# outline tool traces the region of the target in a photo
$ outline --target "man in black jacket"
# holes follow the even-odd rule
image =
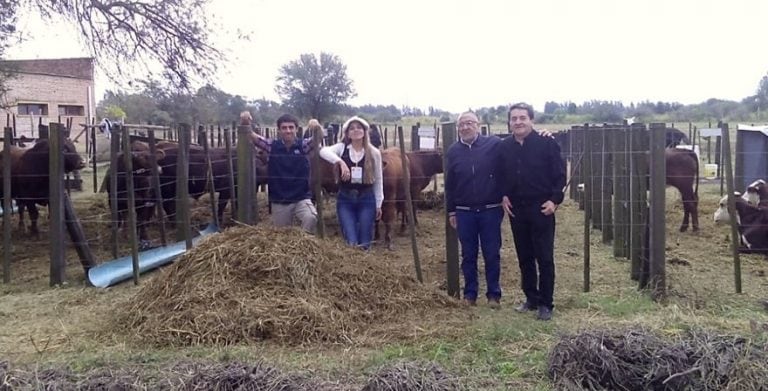
[[[554,256],[555,212],[564,197],[563,189],[566,182],[565,164],[561,157],[559,147],[553,139],[543,136],[533,129],[534,110],[529,104],[519,103],[511,106],[508,112],[508,124],[512,135],[500,143],[498,172],[501,176],[502,192],[502,206],[509,216],[521,273],[522,287],[527,300],[516,309],[520,312],[538,310],[538,319],[548,320],[552,317],[555,276]]]

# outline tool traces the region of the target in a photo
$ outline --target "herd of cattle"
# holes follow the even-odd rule
[[[142,141],[135,141],[131,144],[132,172],[139,237],[145,245],[149,243],[147,228],[154,217],[156,196],[153,190],[151,161],[156,160],[160,186],[160,197],[166,217],[173,221],[176,209],[176,187],[179,153],[179,146],[176,142],[161,141],[156,144],[155,159],[150,159],[150,147]],[[11,146],[12,196],[18,207],[19,229],[25,231],[24,210],[28,211],[31,223],[29,233],[38,235],[38,205],[46,206],[49,198],[49,142],[41,138],[29,149]],[[230,183],[230,166],[234,171],[232,177],[237,178],[237,156],[227,154],[226,148],[209,148],[210,166],[204,150],[201,146],[191,145],[188,155],[188,188],[190,197],[196,199],[208,192],[210,167],[213,188],[218,195],[218,216],[221,221],[227,205],[232,199],[236,183]],[[737,219],[745,252],[768,252],[768,187],[764,181],[757,181],[747,188],[745,193],[736,201]],[[667,184],[680,190],[684,207],[684,217],[681,232],[688,228],[690,218],[694,230],[698,230],[697,190],[698,158],[691,150],[666,148]],[[402,159],[398,148],[382,149],[385,202],[382,207],[382,220],[385,227],[384,241],[388,248],[392,242],[392,226],[398,213],[404,214],[406,188],[403,183]],[[444,172],[441,151],[409,151],[406,158],[411,177],[409,192],[416,200],[436,174]],[[319,170],[320,184],[326,193],[333,194],[338,191],[338,176],[334,167],[323,160],[311,158],[313,170]],[[127,210],[126,169],[122,154],[118,156],[117,175],[117,207],[122,221]],[[266,184],[269,154],[258,148],[254,132],[250,138],[253,148],[257,185]],[[64,171],[71,172],[84,168],[85,163],[70,140],[63,143]],[[723,222],[729,219],[724,198],[715,214],[715,221]],[[0,156],[0,179],[4,161]],[[401,230],[406,226],[403,219]],[[319,160],[320,167],[314,167]],[[110,186],[103,186],[108,192]]]
[[[170,141],[160,141],[156,144],[155,159],[151,159],[149,144],[134,140],[131,144],[131,161],[138,234],[144,248],[150,243],[147,228],[155,216],[157,198],[152,185],[152,160],[156,161],[160,185],[160,196],[165,216],[172,222],[176,211],[176,186],[179,163],[179,143]],[[37,205],[47,206],[49,198],[49,144],[47,140],[40,139],[29,149],[11,146],[11,196],[18,206],[20,231],[25,232],[24,211],[28,209],[31,221],[29,232],[34,235],[38,234],[37,222],[38,216]],[[191,145],[188,154],[188,191],[191,198],[197,199],[208,192],[210,169],[213,189],[217,193],[219,222],[223,218],[226,206],[233,198],[232,190],[237,187],[237,155],[229,155],[225,147],[209,148],[210,167],[204,149],[198,145]],[[405,189],[401,154],[399,148],[389,148],[382,151],[385,202],[382,207],[382,218],[385,228],[385,243],[391,247],[392,225],[398,212],[404,212]],[[406,152],[406,158],[410,171],[410,190],[413,197],[418,197],[431,181],[434,175],[443,172],[442,152],[433,150]],[[128,207],[126,167],[123,152],[117,157],[117,208],[121,225],[125,221]],[[319,170],[320,183],[326,194],[335,194],[338,190],[338,176],[333,165],[311,155],[312,170]],[[253,148],[256,185],[266,184],[268,180],[268,153],[256,147],[256,133],[252,133],[250,140]],[[71,140],[65,140],[63,151],[65,163],[63,168],[67,173],[84,168],[85,164]],[[108,172],[101,187],[104,191],[110,192]],[[4,162],[0,156],[0,180]],[[232,173],[235,183],[230,183],[230,166]],[[317,160],[321,166],[314,167]]]

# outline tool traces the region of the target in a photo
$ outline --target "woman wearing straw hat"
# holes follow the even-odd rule
[[[346,121],[342,127],[342,142],[320,149],[320,156],[325,160],[339,167],[340,171],[340,177],[339,192],[337,198],[337,214],[344,238],[349,245],[358,246],[364,249],[369,249],[373,238],[374,224],[381,216],[381,208],[383,200],[383,186],[381,152],[371,144],[369,133],[370,127],[367,121],[354,115]]]

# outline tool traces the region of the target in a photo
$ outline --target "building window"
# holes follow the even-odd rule
[[[68,105],[58,105],[58,115],[63,116],[84,116],[84,106]]]
[[[30,103],[18,103],[18,115],[48,115],[48,104]]]

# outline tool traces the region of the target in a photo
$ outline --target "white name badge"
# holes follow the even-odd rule
[[[351,170],[351,183],[357,184],[362,183],[362,167],[352,167]]]

